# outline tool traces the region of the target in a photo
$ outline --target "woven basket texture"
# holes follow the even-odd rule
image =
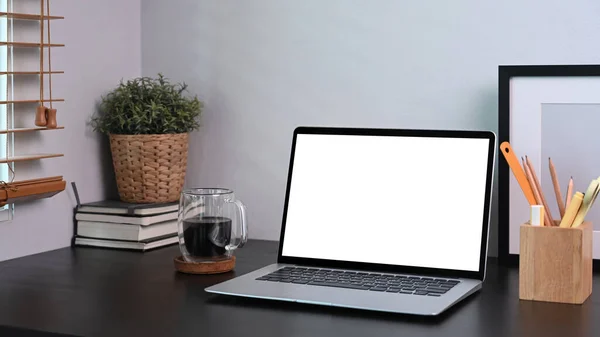
[[[120,200],[125,202],[136,203],[156,203],[173,202],[179,200],[180,194],[184,184],[187,164],[188,144],[188,133],[180,134],[125,135],[109,134],[112,157]]]

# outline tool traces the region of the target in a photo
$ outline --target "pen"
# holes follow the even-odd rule
[[[570,228],[582,204],[584,195],[580,192],[576,192],[573,196],[571,201],[565,212],[565,214],[561,221],[559,226],[563,228]]]
[[[600,190],[600,183],[596,180],[592,180],[585,193],[583,199],[583,201],[571,226],[572,227],[577,227],[582,224],[589,210],[593,204]]]

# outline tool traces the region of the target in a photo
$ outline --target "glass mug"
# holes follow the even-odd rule
[[[190,262],[214,262],[228,259],[232,256],[234,250],[243,246],[247,240],[247,230],[246,207],[240,200],[236,200],[232,190],[220,188],[195,188],[182,191],[180,198],[178,218],[178,234],[180,250],[185,261]]]

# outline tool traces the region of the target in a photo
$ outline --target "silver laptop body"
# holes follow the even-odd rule
[[[298,127],[293,134],[292,146],[277,263],[207,288],[208,293],[369,310],[422,315],[437,315],[481,288],[485,277],[491,195],[496,142],[494,133],[487,131],[456,131]]]

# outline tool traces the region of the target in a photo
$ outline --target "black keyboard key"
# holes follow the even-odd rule
[[[448,289],[450,289],[454,287],[454,285],[446,284],[439,284],[438,287]]]
[[[432,278],[428,278],[424,277],[422,278],[420,279],[422,280],[427,281],[434,280]]]
[[[387,287],[373,287],[368,290],[373,291],[383,292],[387,290]]]
[[[423,285],[414,285],[413,287],[417,289],[423,289],[427,288],[427,286]]]
[[[399,291],[402,289],[399,287],[389,287],[388,290],[392,290]]]
[[[288,278],[289,279],[282,279],[278,282],[283,283],[288,283],[292,282],[292,280]]]
[[[446,282],[446,280],[444,279],[434,279],[434,281],[441,282]]]
[[[371,276],[375,276],[376,277],[381,276],[381,274],[373,273],[368,274]]]
[[[344,272],[344,274],[349,275],[354,275],[358,273],[354,272],[346,271],[348,272]]]
[[[409,291],[406,291],[402,290],[398,292],[401,294],[408,294],[412,295],[413,293]]]
[[[326,280],[325,283],[337,284],[339,282],[336,280]]]
[[[403,279],[407,278],[407,276],[401,275],[396,275],[395,278],[399,278]]]
[[[385,291],[388,292],[393,293],[397,293],[401,290],[389,288]]]
[[[411,291],[411,292],[416,290],[415,288],[411,287],[402,287],[401,289],[404,291]]]
[[[432,293],[430,292],[426,295],[429,296],[440,297],[441,295],[442,294],[436,293]]]
[[[304,280],[293,280],[292,283],[302,284],[306,284],[310,281]]]
[[[447,280],[446,283],[455,284],[461,283],[459,282],[461,281],[456,280]]]
[[[408,279],[415,280],[419,280],[422,278],[418,277],[412,276],[407,278],[410,278]]]
[[[428,287],[425,289],[429,292],[442,293],[446,293],[448,290],[449,289],[439,288],[432,287]]]
[[[267,276],[263,276],[256,279],[257,280],[262,280],[260,281],[264,280],[268,280],[270,278]]]
[[[369,275],[369,273],[361,272],[357,272],[357,275],[364,276]]]
[[[280,277],[278,278],[284,277],[288,277],[291,275],[285,274],[286,275],[282,274],[270,274],[267,276],[272,277]]]
[[[335,284],[331,283],[315,282],[310,282],[309,285],[313,285],[329,287],[333,287],[350,289],[363,290],[368,290],[369,288],[364,286],[348,284]]]
[[[415,291],[415,293],[413,294],[418,295],[426,295],[429,293],[425,291]]]
[[[364,285],[370,286],[374,286],[377,284],[373,282],[365,282]]]

